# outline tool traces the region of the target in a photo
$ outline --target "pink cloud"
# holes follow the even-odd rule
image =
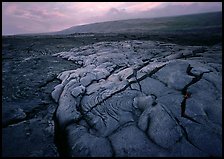
[[[105,12],[109,9],[113,7],[117,7],[121,5],[122,4],[124,4],[124,2],[70,2],[68,8],[73,9],[75,9],[79,11],[82,10],[80,11],[85,11],[87,12],[93,10],[96,12]]]
[[[14,4],[9,4],[11,5],[6,5],[5,13],[8,14],[12,14],[17,10],[17,6]]]
[[[139,11],[143,11],[151,9],[156,7],[162,4],[164,2],[141,2],[143,3],[138,3],[134,5],[128,6],[126,9],[131,12]]]
[[[39,20],[43,19],[58,18],[65,17],[66,15],[61,12],[56,10],[52,10],[49,6],[38,6],[38,2],[35,6],[34,3],[23,3],[19,2],[21,3],[8,3],[6,6],[5,10],[5,14],[11,16],[16,16],[22,18],[37,19],[35,20],[39,19]]]

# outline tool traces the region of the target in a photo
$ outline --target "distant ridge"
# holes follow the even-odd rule
[[[75,26],[71,27],[67,29],[55,32],[44,33],[28,34],[20,34],[23,35],[65,35],[79,33],[137,33],[141,32],[146,33],[144,32],[162,31],[183,30],[196,29],[207,28],[222,27],[222,12],[211,12],[209,13],[203,13],[187,15],[174,16],[170,17],[147,18],[132,19],[124,20],[111,21],[101,22],[83,25]]]
[[[84,25],[76,26],[57,32],[54,33],[57,34],[62,34],[83,33],[115,33],[136,32],[146,32],[154,30],[165,30],[182,29],[186,29],[190,27],[205,27],[218,26],[222,25],[222,12],[215,12],[211,13],[203,13],[199,14],[187,15],[171,17],[149,18],[150,19],[143,18],[145,19],[132,19],[126,20],[112,21],[96,23]]]

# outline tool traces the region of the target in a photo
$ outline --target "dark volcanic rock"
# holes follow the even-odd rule
[[[22,109],[17,107],[18,108],[16,108],[12,106],[8,105],[8,106],[7,110],[5,107],[2,108],[6,110],[3,110],[3,114],[2,115],[3,119],[3,122],[2,120],[3,126],[5,126],[11,124],[11,123],[21,121],[26,118],[26,115]]]
[[[25,37],[15,37],[3,38],[3,44],[8,43],[9,45],[2,48],[2,100],[2,156],[5,157],[25,157],[29,156],[38,157],[46,157],[59,156],[57,149],[54,143],[54,122],[52,118],[57,106],[51,99],[50,95],[55,85],[59,84],[59,80],[56,79],[56,75],[62,71],[77,67],[77,65],[63,59],[51,56],[51,51],[46,51],[46,45],[51,46],[56,46],[49,43],[49,40],[42,38],[38,39]],[[33,41],[35,45],[31,45]],[[50,41],[56,39],[52,38]]]
[[[53,140],[54,130],[54,122],[49,120],[47,121],[40,118],[34,118],[36,119],[27,120],[11,126],[4,128],[2,132],[4,137],[2,142],[5,147],[3,147],[3,157],[9,156],[12,157],[24,156],[33,157],[57,157],[58,155],[57,149],[54,144],[52,138]]]
[[[59,73],[58,78],[62,82],[53,90],[52,95],[53,99],[58,103],[58,107],[56,111],[57,131],[64,132],[58,143],[58,148],[67,147],[67,155],[72,156],[146,156],[177,156],[181,157],[192,156],[222,156],[221,148],[222,149],[221,92],[222,79],[221,74],[221,46],[207,47],[193,46],[184,47],[178,45],[147,41],[134,41],[112,42],[102,42],[78,48],[75,48],[68,52],[61,52],[53,55],[75,62],[83,66],[80,68]]]

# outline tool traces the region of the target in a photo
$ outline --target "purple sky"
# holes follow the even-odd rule
[[[2,2],[2,35],[9,35],[27,33],[35,33],[46,32],[59,31],[73,26],[97,22],[125,19],[155,17],[168,16],[197,13],[218,11],[222,11],[222,2]]]

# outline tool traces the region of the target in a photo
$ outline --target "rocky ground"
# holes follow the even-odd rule
[[[73,34],[75,35],[39,36],[14,36],[2,37],[2,129],[2,148],[3,146],[2,156],[12,157],[35,156],[60,156],[54,142],[54,126],[53,115],[58,105],[52,100],[51,95],[53,89],[60,81],[56,78],[59,73],[66,70],[80,67],[80,65],[74,63],[57,57],[53,57],[52,54],[62,51],[68,51],[72,48],[95,43],[101,41],[106,41],[123,40],[131,37],[128,37],[123,35],[115,36],[113,34],[105,35],[92,36],[92,34]]]
[[[2,139],[3,156],[117,156],[221,156],[221,139],[222,135],[221,118],[221,88],[222,54],[221,45],[205,46],[184,46],[155,41],[144,41],[135,37],[131,37],[121,35],[115,38],[111,36],[87,37],[76,37],[72,36],[62,37],[13,37],[3,38],[2,61]],[[133,38],[139,40],[129,40]]]
[[[59,74],[57,78],[61,80],[61,84],[57,85],[52,93],[53,98],[59,105],[56,111],[56,129],[58,141],[58,145],[62,155],[69,156],[113,156],[117,157],[132,156],[178,156],[182,157],[191,156],[221,156],[222,152],[222,128],[221,87],[222,83],[221,70],[221,45],[210,47],[185,47],[173,44],[149,41],[139,41],[133,41],[111,42],[103,42],[79,48],[75,48],[67,52],[58,53],[53,55],[82,65],[81,68],[66,71]]]

